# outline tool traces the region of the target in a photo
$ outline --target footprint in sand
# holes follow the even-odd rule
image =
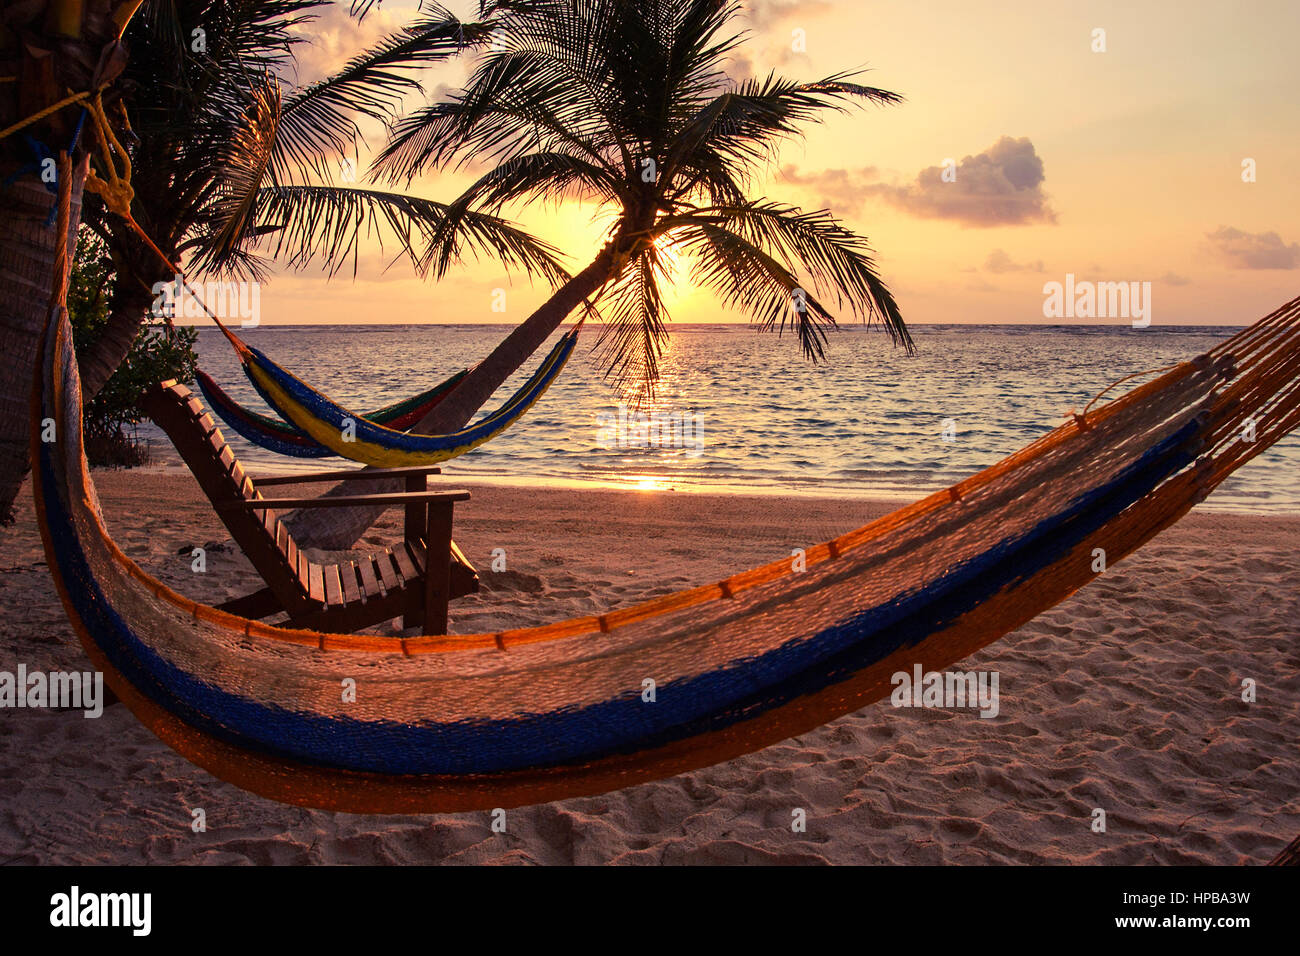
[[[504,571],[500,572],[482,572],[481,581],[484,586],[490,590],[523,591],[530,593],[540,593],[546,589],[541,579],[537,576],[515,571]]]

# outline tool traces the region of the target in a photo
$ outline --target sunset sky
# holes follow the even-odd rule
[[[1152,282],[1152,324],[1232,324],[1250,321],[1300,292],[1300,106],[1294,38],[1300,34],[1300,4],[1283,0],[1248,2],[954,2],[836,0],[753,0],[741,25],[752,33],[728,71],[738,77],[776,71],[791,78],[814,79],[847,69],[869,68],[865,82],[905,95],[903,106],[859,109],[809,128],[805,140],[790,142],[752,194],[811,208],[826,207],[867,238],[908,322],[1043,322],[1043,284],[1073,273],[1079,280]],[[328,281],[318,269],[280,273],[261,291],[264,324],[320,322],[518,322],[548,291],[489,262],[468,263],[438,284],[418,278],[404,261],[383,272],[384,257],[372,243],[354,282],[349,271]],[[387,1],[360,26],[334,8],[308,30],[313,44],[298,51],[303,82],[322,75],[416,13],[415,0]],[[603,230],[590,206],[568,203],[524,211],[519,221],[566,252],[575,271],[596,255]],[[722,309],[707,291],[692,289],[685,268],[668,303],[676,322],[746,321]],[[448,202],[473,179],[473,173],[441,173],[416,181],[411,191]],[[456,61],[424,73],[427,97],[464,82],[469,61]],[[492,289],[507,288],[507,313],[491,312]],[[942,182],[941,165],[956,160],[956,182]],[[1256,183],[1243,182],[1244,159],[1255,160]],[[1092,52],[1097,28],[1105,30],[1105,52]],[[797,29],[806,37],[806,54],[793,51]],[[473,3],[452,3],[453,10],[471,16]],[[384,133],[376,128],[369,145],[380,146]]]

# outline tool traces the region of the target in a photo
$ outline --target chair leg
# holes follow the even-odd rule
[[[423,535],[426,525],[426,512],[423,504],[410,503],[406,505],[404,511],[404,539],[409,542],[415,542]],[[408,475],[405,480],[405,492],[424,492],[427,488],[426,475]]]
[[[406,542],[413,544],[422,540],[427,530],[427,511],[423,503],[410,503],[405,506],[403,535]],[[426,620],[423,588],[417,591],[413,588],[402,620],[403,628],[407,629],[424,625]],[[419,492],[427,489],[427,479],[425,475],[410,475],[405,478],[405,491],[410,492]]]
[[[447,629],[448,604],[450,599],[451,543],[453,516],[453,506],[451,502],[443,503],[429,503],[425,539],[424,618],[423,634],[445,634]]]

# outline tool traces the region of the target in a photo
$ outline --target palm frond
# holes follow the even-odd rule
[[[744,238],[754,245],[798,266],[810,279],[815,291],[825,298],[833,297],[838,306],[847,305],[856,317],[868,323],[879,322],[896,342],[912,352],[914,345],[892,294],[877,272],[868,241],[846,228],[827,210],[804,212],[792,206],[770,202],[752,202],[743,204],[695,210],[664,220],[664,228],[702,222],[721,227]]]
[[[665,275],[659,250],[651,243],[626,266],[621,276],[601,297],[595,308],[604,323],[594,349],[605,378],[619,390],[640,402],[653,397],[655,385],[660,377],[659,362],[669,336],[666,326],[668,317],[658,285]]]
[[[374,236],[380,243],[396,240],[401,254],[418,266],[423,256],[423,248],[448,217],[448,206],[429,199],[368,189],[315,185],[271,185],[262,191],[258,222],[270,237],[267,241],[270,254],[297,268],[318,260],[333,275],[350,260],[355,274],[362,238]],[[489,255],[506,265],[543,278],[555,287],[568,279],[554,247],[499,218],[480,213],[469,213],[462,217],[455,235],[454,254],[458,258],[465,253]]]
[[[561,152],[538,152],[516,157],[495,167],[466,189],[456,203],[496,211],[506,204],[522,197],[527,203],[540,198],[559,199],[570,194],[585,198],[596,196],[602,201],[615,202],[629,198],[625,182],[587,160]]]
[[[814,361],[823,359],[827,329],[834,327],[835,319],[810,290],[803,288],[794,269],[746,238],[719,225],[699,221],[682,230],[681,246],[695,256],[694,277],[699,284],[713,290],[724,304],[747,313],[760,330],[783,332],[789,327],[795,331],[805,356]]]
[[[420,271],[441,278],[459,257],[459,246],[465,230],[473,227],[473,217],[485,213],[496,214],[504,204],[521,198],[527,203],[543,197],[558,200],[568,193],[586,197],[594,195],[603,200],[616,201],[623,197],[623,184],[605,170],[576,157],[561,153],[533,153],[510,160],[494,168],[469,187],[447,207],[445,215],[430,235],[426,252],[417,265]]]
[[[489,55],[464,90],[406,116],[392,128],[390,140],[371,167],[392,181],[411,181],[425,169],[473,159],[503,162],[532,151],[565,152],[613,172],[626,166],[611,159],[610,150],[618,151],[615,134],[601,127],[598,110],[585,97],[581,83],[557,79],[541,59],[525,51],[507,51]]]
[[[361,137],[358,116],[388,122],[404,96],[420,88],[420,82],[408,71],[452,57],[486,38],[489,28],[479,23],[463,23],[445,10],[422,19],[386,37],[351,60],[331,76],[297,90],[285,99],[276,163],[293,165],[304,179],[312,173],[329,179],[331,161],[354,145]]]
[[[848,81],[852,73],[838,74],[815,82],[798,82],[778,77],[772,72],[765,80],[747,79],[709,103],[685,126],[679,138],[692,146],[706,145],[730,163],[751,166],[769,158],[784,141],[802,135],[802,126],[818,121],[825,112],[845,112],[853,101],[862,100],[880,105],[896,104],[903,100],[898,94]]]
[[[214,199],[210,216],[214,224],[195,265],[199,269],[218,267],[247,239],[254,226],[259,194],[272,161],[281,106],[280,86],[273,76],[265,75],[250,92],[250,103],[215,162]]]

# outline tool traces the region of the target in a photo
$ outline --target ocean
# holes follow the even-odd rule
[[[1233,334],[1235,328],[1132,328],[1092,326],[933,325],[913,327],[918,353],[909,357],[880,332],[853,325],[831,334],[824,364],[813,366],[801,357],[794,337],[759,333],[745,326],[674,325],[655,401],[641,409],[620,407],[620,395],[603,380],[591,349],[599,330],[587,330],[567,369],[542,400],[505,434],[443,467],[446,473],[475,481],[708,491],[915,499],[982,469],[1040,436],[1121,376],[1191,358]],[[509,328],[477,325],[361,326],[278,326],[241,330],[249,343],[349,408],[366,411],[407,396],[484,357]],[[1203,507],[1221,510],[1272,513],[1300,513],[1300,435],[1292,435],[1230,477]],[[240,401],[264,410],[224,339],[212,328],[199,334],[200,365]],[[285,460],[224,431],[253,473],[347,465],[337,459]],[[505,400],[545,352],[540,352],[488,407]],[[158,452],[161,433],[147,425],[141,430]]]

